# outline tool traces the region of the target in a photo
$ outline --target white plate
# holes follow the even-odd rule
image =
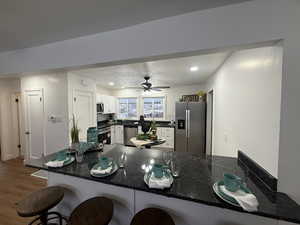
[[[145,173],[144,177],[144,181],[147,185],[149,188],[148,177],[148,173]],[[170,174],[169,172],[170,178],[169,178],[171,182],[171,186],[173,183],[174,179],[172,175],[171,176],[171,172]]]
[[[231,205],[233,205],[237,207],[240,207],[240,205],[232,202],[228,200],[226,198],[222,198],[224,197],[219,193],[218,185],[218,182],[216,182],[215,184],[214,182],[213,189],[216,195],[222,199],[222,200]]]
[[[69,165],[74,162],[75,158],[76,157],[71,156],[71,159],[64,162],[63,166],[57,167],[53,167],[49,166],[47,167],[53,168],[59,168]],[[44,164],[47,166],[46,163]]]
[[[94,174],[91,172],[93,169],[98,163],[94,165],[90,171],[90,175],[94,177],[101,178],[109,176],[113,174],[117,171],[119,167],[118,166],[115,162],[113,162],[113,166],[114,166],[110,173],[104,174]]]

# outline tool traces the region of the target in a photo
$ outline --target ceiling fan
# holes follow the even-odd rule
[[[142,89],[146,92],[147,91],[152,91],[150,90],[157,91],[163,91],[160,89],[166,89],[171,87],[167,86],[157,86],[153,87],[149,80],[150,80],[150,76],[146,75],[144,78],[145,80],[142,84],[141,82],[141,87],[127,87],[130,89]]]

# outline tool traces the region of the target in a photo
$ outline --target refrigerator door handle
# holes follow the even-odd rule
[[[189,139],[190,135],[190,126],[191,128],[190,123],[190,110],[187,110],[187,118],[188,116],[187,126],[188,130],[187,128],[188,132],[187,133],[188,135],[187,136]]]
[[[186,117],[185,120],[186,126],[185,124],[186,137],[188,137],[188,110],[186,110],[185,112],[186,116],[185,114]]]

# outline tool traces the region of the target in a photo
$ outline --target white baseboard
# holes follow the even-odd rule
[[[6,155],[2,155],[2,161],[5,161],[17,158],[19,156],[17,155],[8,154]]]

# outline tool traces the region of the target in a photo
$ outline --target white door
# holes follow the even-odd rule
[[[87,129],[90,127],[95,126],[94,119],[94,113],[96,116],[96,111],[94,111],[93,100],[93,94],[94,93],[85,91],[75,90],[74,93],[74,98],[73,113],[75,117],[78,122],[78,126],[80,130],[79,137],[80,141],[86,141],[87,135]]]
[[[29,91],[25,91],[26,109],[26,131],[25,133],[27,137],[27,146],[28,154],[30,159],[40,158],[44,152],[44,109],[43,90],[31,90]]]

